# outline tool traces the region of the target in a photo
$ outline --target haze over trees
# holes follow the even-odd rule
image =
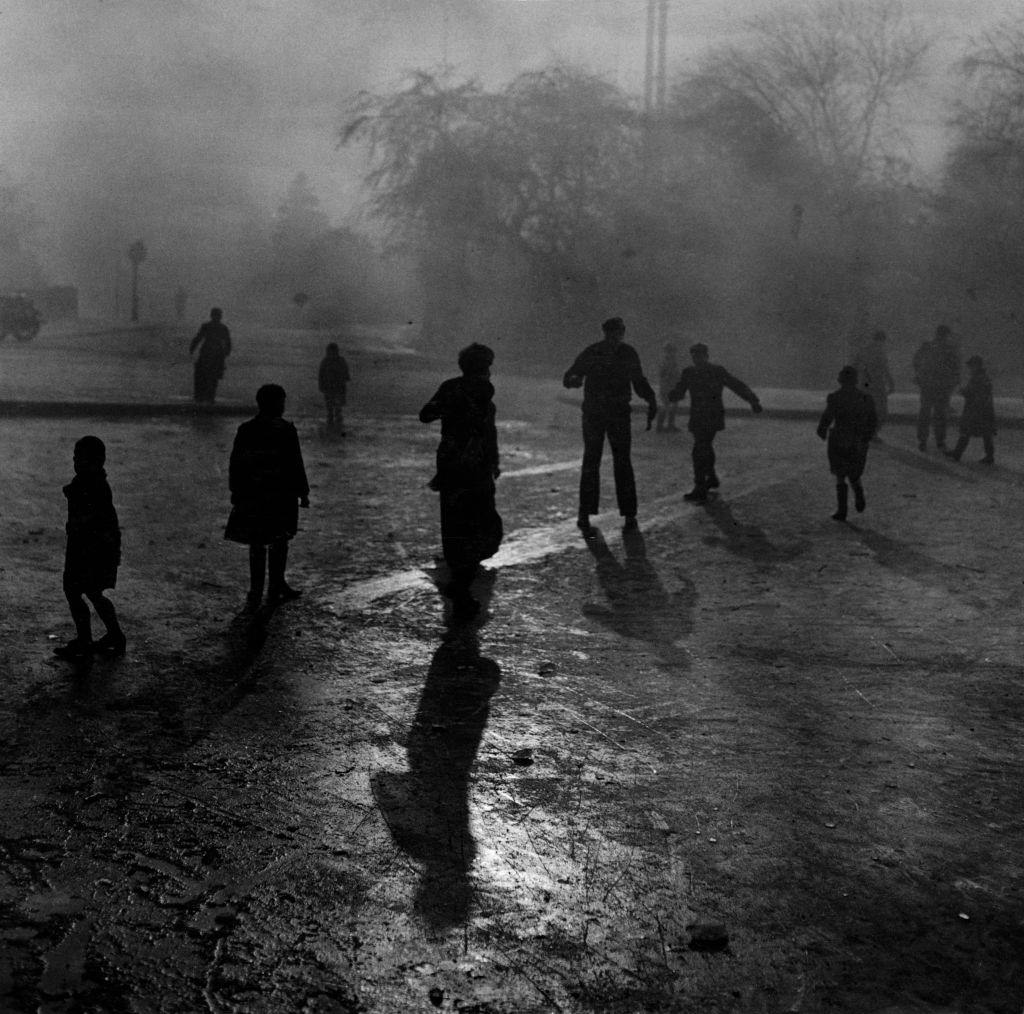
[[[975,337],[980,351],[1002,349],[1020,336],[976,315],[968,286],[948,288],[955,265],[1019,255],[1021,127],[1020,64],[1024,57],[1021,32],[1000,31],[998,50],[990,39],[962,65],[975,98],[955,111],[955,146],[942,179],[927,181],[916,167],[901,125],[918,97],[931,39],[895,0],[832,0],[778,11],[750,22],[743,43],[707,53],[694,72],[676,76],[664,115],[646,120],[634,98],[585,68],[558,65],[526,74],[495,90],[442,73],[417,72],[393,93],[357,96],[349,108],[342,143],[366,145],[371,164],[365,178],[372,209],[393,241],[418,262],[424,303],[423,331],[428,342],[503,335],[521,356],[560,358],[605,315],[621,312],[647,340],[694,333],[729,342],[778,377],[825,384],[866,328],[884,327],[906,344],[905,355],[943,319]],[[1017,269],[992,299],[1019,302]],[[984,236],[1002,215],[1000,249]]]

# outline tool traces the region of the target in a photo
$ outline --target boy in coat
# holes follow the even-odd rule
[[[838,375],[839,389],[828,395],[826,408],[818,424],[817,433],[820,438],[828,441],[827,451],[830,470],[836,479],[837,511],[832,516],[835,521],[846,521],[848,502],[847,480],[853,489],[856,509],[859,513],[865,509],[866,501],[861,481],[869,445],[877,430],[877,415],[873,399],[857,386],[858,380],[856,368],[844,366]]]
[[[62,584],[76,630],[76,638],[55,650],[55,654],[68,660],[81,659],[93,652],[124,655],[126,643],[114,606],[104,595],[104,590],[115,586],[121,551],[121,533],[105,471],[105,445],[98,437],[90,435],[81,438],[74,446],[73,465],[76,476],[62,489],[68,504],[66,550]],[[91,603],[106,627],[106,634],[94,643],[91,634],[91,613],[83,597]]]
[[[683,498],[692,502],[703,503],[707,501],[709,490],[719,488],[720,482],[715,470],[716,459],[713,444],[716,434],[725,428],[725,411],[722,397],[725,387],[749,403],[754,414],[763,411],[758,397],[745,383],[732,375],[722,366],[710,362],[708,346],[702,343],[697,343],[689,347],[693,365],[684,368],[676,384],[667,396],[671,402],[679,402],[689,393],[691,402],[688,428],[693,436],[692,460],[694,477],[694,489]]]

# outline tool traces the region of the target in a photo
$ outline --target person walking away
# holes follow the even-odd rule
[[[222,322],[222,309],[215,307],[210,310],[210,319],[202,324],[190,345],[190,355],[199,350],[194,366],[194,402],[202,404],[214,404],[217,386],[224,374],[226,357],[231,353],[231,340],[229,328]]]
[[[690,397],[690,412],[688,428],[693,436],[692,458],[694,479],[694,488],[683,497],[691,502],[706,503],[709,491],[721,485],[715,469],[716,459],[713,443],[716,434],[725,428],[725,415],[722,392],[727,388],[749,403],[755,415],[763,410],[756,394],[743,382],[731,374],[722,366],[710,362],[708,345],[697,343],[689,347],[693,365],[684,368],[677,382],[669,393],[669,400],[679,403],[688,393]]]
[[[624,342],[626,327],[621,317],[612,317],[602,323],[602,340],[587,347],[578,356],[563,376],[563,386],[570,389],[583,387],[582,430],[584,447],[579,490],[578,528],[585,534],[591,531],[590,516],[599,512],[600,466],[606,436],[611,449],[617,505],[627,529],[636,528],[638,504],[634,473],[631,461],[631,429],[630,406],[631,390],[648,403],[647,424],[648,431],[657,413],[657,397],[643,373],[639,356],[634,348]]]
[[[480,605],[471,595],[471,586],[479,570],[480,563],[497,553],[503,536],[503,524],[495,504],[495,482],[500,474],[493,387],[490,377],[495,352],[485,345],[472,343],[457,354],[461,376],[445,380],[419,413],[420,422],[427,424],[441,420],[441,438],[436,454],[436,472],[429,485],[439,495],[442,551],[452,579],[445,592],[452,601],[453,618],[458,621],[470,620],[479,611]]]
[[[326,346],[325,355],[320,364],[318,374],[318,387],[324,398],[326,411],[326,423],[329,428],[337,427],[341,436],[345,435],[342,410],[346,402],[347,385],[351,378],[347,361],[340,353],[337,343],[331,342]]]
[[[918,448],[922,452],[926,450],[929,428],[933,429],[937,449],[946,450],[946,432],[949,401],[960,380],[960,353],[951,336],[950,327],[941,323],[936,329],[934,338],[921,344],[913,358],[914,379],[920,390],[920,400],[917,427]]]
[[[985,456],[980,460],[982,464],[994,465],[994,438],[996,427],[992,385],[981,357],[974,354],[966,362],[970,373],[968,381],[958,392],[965,398],[959,424],[959,438],[953,450],[946,452],[947,456],[956,461],[960,460],[972,437],[981,437]]]
[[[817,427],[817,435],[827,442],[827,453],[830,470],[836,480],[837,511],[832,516],[834,520],[845,521],[848,513],[848,481],[854,492],[855,509],[861,513],[867,506],[861,479],[865,466],[869,445],[877,430],[877,415],[873,398],[858,387],[858,375],[855,367],[847,365],[841,369],[838,376],[839,389],[827,395],[826,406]]]
[[[888,417],[888,396],[894,391],[895,387],[889,366],[886,348],[887,336],[885,330],[876,330],[868,341],[860,346],[852,364],[857,371],[859,387],[872,398],[875,407],[878,428],[874,439],[878,439],[878,432],[884,425]]]
[[[62,489],[67,501],[66,547],[62,584],[76,630],[75,639],[55,649],[56,656],[71,660],[82,659],[94,652],[120,656],[126,651],[126,638],[120,626],[114,605],[104,594],[104,590],[114,588],[121,555],[121,532],[105,470],[105,445],[99,437],[88,435],[75,442],[73,456],[74,479]],[[106,633],[96,642],[92,641],[90,610],[83,597],[89,601],[106,627]]]
[[[658,394],[659,398],[656,425],[656,432],[677,432],[676,419],[679,404],[670,402],[668,398],[668,393],[677,381],[680,371],[677,355],[677,346],[672,343],[666,343],[663,348],[663,357],[659,366],[658,381]]]
[[[257,415],[238,427],[229,460],[229,485],[232,507],[225,530],[225,538],[249,546],[250,582],[247,605],[250,610],[258,608],[267,582],[267,602],[272,605],[298,598],[302,592],[287,585],[285,577],[289,543],[298,531],[298,507],[309,508],[309,490],[298,435],[294,425],[283,418],[287,392],[278,384],[264,384],[256,393]]]

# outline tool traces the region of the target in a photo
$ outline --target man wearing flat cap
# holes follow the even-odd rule
[[[602,324],[603,339],[583,350],[563,377],[565,388],[583,388],[582,423],[584,450],[580,481],[578,527],[586,534],[591,530],[590,516],[599,512],[600,465],[606,435],[611,449],[617,504],[626,528],[636,528],[637,496],[631,456],[630,398],[632,390],[648,403],[648,430],[657,412],[656,394],[643,373],[639,356],[634,348],[624,342],[625,326],[621,317],[612,317]]]
[[[694,478],[694,489],[683,497],[691,502],[706,503],[709,490],[719,488],[720,482],[715,470],[716,459],[713,444],[714,436],[725,427],[725,414],[722,393],[727,388],[749,403],[754,413],[762,412],[762,407],[756,394],[744,383],[730,374],[724,367],[710,362],[708,346],[697,342],[689,349],[694,364],[683,369],[678,382],[668,395],[669,401],[676,402],[690,394],[690,411],[688,427],[694,438],[692,454]]]

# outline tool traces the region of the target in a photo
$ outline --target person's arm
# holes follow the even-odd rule
[[[577,388],[581,387],[588,370],[587,367],[587,356],[585,350],[576,359],[563,376],[563,386],[566,388]]]
[[[428,402],[420,409],[419,418],[422,423],[430,423],[442,418],[445,410],[445,390],[443,384]]]
[[[657,414],[657,397],[651,385],[644,375],[639,355],[634,350],[630,364],[630,379],[634,392],[648,403],[647,428],[650,429],[653,420]]]
[[[816,432],[820,439],[826,439],[829,429],[834,419],[834,408],[831,396],[827,400],[826,407],[819,421]]]
[[[344,383],[348,383],[351,379],[350,372],[347,361],[344,357],[340,357],[341,367],[341,378]]]
[[[306,473],[297,431],[293,424],[291,429],[292,447],[292,463],[294,488],[300,500],[300,507],[309,508],[309,497],[310,489]]]
[[[192,355],[204,337],[204,328],[202,325],[193,339],[189,347],[189,354]]]
[[[686,395],[688,391],[688,382],[685,368],[682,370],[678,380],[675,385],[668,393],[667,397],[670,402],[676,403],[682,400]]]
[[[740,397],[749,403],[754,413],[758,413],[762,411],[762,407],[758,397],[746,384],[730,374],[726,371],[723,371],[722,380],[724,385]]]

